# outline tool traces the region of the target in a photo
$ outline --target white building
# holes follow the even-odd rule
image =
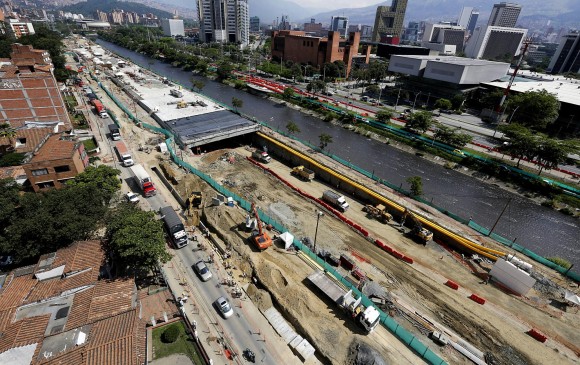
[[[474,31],[477,21],[479,17],[479,12],[475,11],[473,7],[463,7],[461,12],[458,18],[457,25],[465,28],[470,35]]]
[[[494,26],[489,26],[485,27],[480,27],[476,28],[473,34],[468,41],[465,48],[465,55],[470,58],[497,59],[502,59],[511,58],[520,54],[522,44],[527,34],[527,29],[500,27]]]
[[[449,54],[452,48],[453,48],[453,54],[457,51],[462,51],[464,47],[466,35],[467,35],[465,28],[461,26],[456,26],[448,24],[440,24],[426,23],[421,45],[424,47],[439,51],[443,54]],[[454,47],[446,47],[445,46],[453,45]]]
[[[21,21],[16,19],[8,19],[8,23],[9,29],[16,39],[26,35],[31,35],[35,34],[35,31],[32,22]]]
[[[580,33],[576,32],[562,36],[558,47],[549,64],[548,69],[552,73],[564,73],[569,72],[576,73],[580,73]]]
[[[488,26],[506,27],[511,28],[515,27],[522,8],[519,4],[503,2],[498,4],[494,4],[490,17],[488,21]]]
[[[471,59],[462,57],[414,56],[392,55],[390,60],[389,67],[389,72],[395,72],[428,79],[446,82],[458,85],[477,85],[483,82],[488,82],[506,76],[510,65],[506,63]]]
[[[177,36],[185,36],[184,27],[184,23],[182,19],[164,19],[163,18],[161,26],[162,25],[163,34],[166,36],[176,37]]]
[[[198,0],[198,14],[200,22],[200,39],[205,42],[240,43],[243,48],[249,44],[249,9],[248,0]]]

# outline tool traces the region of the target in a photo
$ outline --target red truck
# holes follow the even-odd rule
[[[100,115],[101,118],[107,118],[108,116],[108,115],[102,103],[97,99],[92,99],[94,100],[91,100],[92,105],[94,106],[98,115]]]

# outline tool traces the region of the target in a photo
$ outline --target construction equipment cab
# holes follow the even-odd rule
[[[250,239],[254,246],[261,251],[265,250],[272,245],[272,240],[268,234],[268,233],[263,230],[263,225],[260,219],[255,203],[252,203],[251,208],[255,218],[258,227],[258,231],[253,233]]]
[[[416,216],[406,207],[401,219],[401,226],[403,226],[408,215],[413,220],[412,232],[415,236],[419,238],[424,245],[426,245],[428,241],[432,240],[434,234],[429,230],[422,227],[422,224]]]

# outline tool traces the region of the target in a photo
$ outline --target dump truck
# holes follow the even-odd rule
[[[136,183],[142,191],[145,197],[150,197],[156,195],[156,189],[153,183],[151,178],[142,165],[138,164],[130,167],[131,172],[134,179]]]
[[[171,241],[176,248],[182,248],[188,244],[188,240],[186,231],[183,223],[177,214],[171,206],[168,206],[160,208],[159,212],[163,221]]]
[[[386,224],[387,223],[394,217],[387,211],[385,206],[381,204],[379,204],[375,206],[371,205],[367,205],[363,207],[363,211],[366,212],[368,217],[376,219],[381,222]]]
[[[303,166],[297,166],[292,169],[291,173],[301,179],[305,181],[311,181],[315,178],[315,173],[311,170],[308,169]]]
[[[349,207],[349,205],[344,196],[330,190],[326,190],[323,194],[322,199],[323,200],[332,205],[343,212],[345,212]]]
[[[95,108],[97,114],[102,118],[107,118],[108,116],[108,115],[105,108],[101,102],[97,99],[94,99],[90,101]]]
[[[308,276],[308,280],[313,284],[337,305],[343,309],[349,317],[353,318],[357,324],[364,328],[367,333],[371,333],[378,325],[380,321],[380,312],[373,306],[366,307],[361,304],[362,297],[356,299],[351,290],[346,290],[330,277],[323,271],[318,270]]]
[[[252,158],[260,162],[267,163],[268,163],[271,161],[271,157],[269,156],[267,152],[260,150],[255,150],[252,154]]]
[[[115,143],[115,148],[117,152],[120,161],[124,167],[128,167],[133,166],[134,162],[130,153],[128,149],[123,141],[119,141]]]
[[[115,141],[117,141],[121,139],[120,131],[118,126],[116,124],[112,123],[113,124],[109,124],[108,127],[111,139]]]
[[[431,240],[433,239],[433,233],[427,229],[422,227],[422,224],[416,216],[406,207],[402,216],[400,225],[403,226],[407,217],[411,217],[412,221],[412,233],[425,245]]]

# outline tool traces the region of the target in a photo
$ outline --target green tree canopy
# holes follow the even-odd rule
[[[325,149],[328,145],[329,144],[333,142],[333,137],[325,133],[323,133],[319,135],[319,140],[320,144],[319,145],[321,149]]]
[[[237,110],[243,106],[243,100],[240,99],[235,97],[232,97],[232,106]]]
[[[448,110],[452,108],[452,104],[450,100],[449,99],[439,98],[435,103],[435,108],[438,109]]]
[[[299,127],[295,122],[291,121],[289,121],[286,126],[287,131],[291,134],[296,134],[301,132],[300,128]]]
[[[410,117],[405,126],[405,128],[415,131],[419,133],[423,133],[430,128],[433,123],[433,118],[431,113],[427,111],[420,111],[418,112],[412,113]]]
[[[287,100],[291,100],[295,94],[295,90],[290,87],[286,87],[288,88],[285,88],[282,95],[283,99]]]
[[[410,185],[410,191],[413,196],[419,196],[423,194],[423,189],[422,178],[419,176],[414,176],[406,179],[406,180]]]
[[[393,114],[393,110],[385,108],[382,108],[376,113],[375,118],[378,121],[382,123],[389,123],[391,118]]]
[[[502,147],[503,151],[514,156],[514,157],[518,158],[517,167],[519,167],[522,158],[533,159],[537,154],[537,145],[535,136],[525,127],[519,124],[511,124],[498,127],[510,141]]]
[[[578,150],[578,146],[577,141],[562,141],[545,137],[540,137],[538,142],[537,155],[537,159],[540,164],[539,175],[543,169],[552,169],[558,167],[558,165],[566,161],[568,154],[569,154]]]
[[[515,95],[508,99],[507,111],[510,115],[512,112],[511,123],[515,123],[535,129],[544,129],[558,118],[560,104],[555,95],[550,93],[545,90],[540,91],[530,91]]]
[[[77,175],[74,179],[67,182],[67,185],[73,187],[94,187],[103,203],[107,203],[112,199],[116,192],[120,190],[121,182],[118,176],[120,175],[120,171],[111,167],[104,165],[99,165],[98,167],[88,166],[83,173]]]
[[[370,94],[377,95],[381,92],[379,91],[381,91],[379,86],[375,84],[371,84],[365,88],[365,91]]]
[[[229,78],[233,70],[233,66],[229,61],[223,60],[218,64],[216,72],[217,74],[217,78],[220,80],[225,80]]]
[[[452,146],[461,148],[472,141],[473,138],[474,137],[466,133],[459,133],[457,129],[453,128],[443,125],[439,124],[437,127],[437,131],[433,134],[435,139]]]
[[[113,253],[113,257],[118,271],[130,273],[134,272],[142,267],[149,268],[155,267],[159,262],[164,263],[170,260],[171,257],[165,248],[165,241],[162,222],[156,219],[154,211],[144,211],[133,205],[126,203],[122,203],[117,206],[108,217],[107,235],[109,244],[109,250]]]

